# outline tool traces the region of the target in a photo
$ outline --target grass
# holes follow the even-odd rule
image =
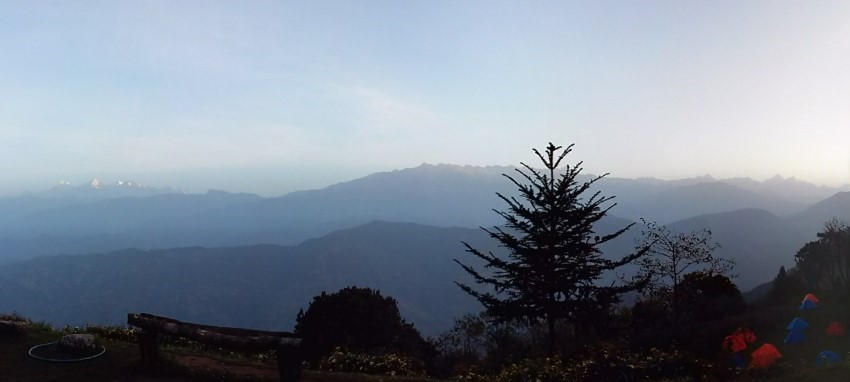
[[[770,370],[744,370],[738,374],[736,380],[743,381],[769,381],[774,382],[807,381],[850,381],[850,336],[828,336],[825,331],[831,321],[839,321],[846,324],[850,308],[841,297],[818,296],[823,298],[817,309],[806,311],[799,310],[796,302],[790,302],[779,307],[756,307],[752,309],[754,317],[750,317],[751,324],[750,328],[754,330],[758,338],[756,342],[750,345],[747,355],[763,343],[770,343],[776,346],[784,357]],[[785,327],[796,317],[802,317],[811,327],[805,330],[806,342],[798,344],[785,344],[784,339],[788,332]],[[842,364],[830,366],[820,366],[816,364],[818,354],[825,350],[831,350],[845,358]]]
[[[126,329],[110,327],[68,328],[56,330],[47,321],[31,322],[17,315],[0,315],[0,320],[27,321],[27,337],[23,339],[0,339],[0,382],[29,382],[33,381],[52,382],[96,382],[100,381],[121,382],[175,382],[198,381],[222,381],[255,382],[278,381],[276,364],[273,358],[264,362],[238,355],[206,351],[202,346],[161,346],[161,353],[165,359],[164,364],[153,368],[141,363],[137,344],[128,339],[133,338]],[[40,361],[29,356],[28,351],[32,346],[57,341],[65,332],[91,332],[97,335],[101,344],[107,348],[105,355],[89,361],[66,363]],[[309,382],[423,382],[436,381],[422,377],[407,377],[377,376],[349,373],[336,373],[305,370],[302,375],[302,381]]]
[[[225,353],[219,353],[200,347],[180,343],[162,347],[162,353],[167,362],[154,368],[141,364],[137,345],[132,340],[132,333],[123,328],[105,327],[54,329],[48,322],[28,322],[27,338],[13,340],[0,338],[0,380],[5,382],[44,381],[80,382],[86,381],[147,382],[224,381],[278,381],[274,358],[263,360]],[[847,314],[846,307],[839,304],[823,304],[817,311],[801,312],[793,307],[762,311],[760,316],[767,312],[769,319],[758,320],[760,325],[753,325],[759,338],[750,351],[765,341],[776,345],[784,356],[778,364],[766,371],[743,370],[728,380],[781,382],[802,381],[850,381],[850,359],[839,365],[822,367],[815,364],[817,354],[823,350],[833,350],[844,356],[850,351],[850,336],[830,337],[822,332],[828,323]],[[107,350],[103,356],[92,360],[76,363],[54,363],[37,360],[26,354],[32,346],[56,341],[67,331],[96,333]],[[339,373],[305,370],[301,379],[306,382],[438,382],[425,377],[380,376],[350,373]],[[795,345],[782,344],[785,332],[784,326],[795,316],[801,316],[812,325],[807,334],[809,339],[806,343]],[[670,382],[702,381],[699,375],[665,381]],[[26,321],[21,317],[0,315],[0,319]]]
[[[436,382],[437,380],[424,377],[404,376],[381,376],[352,373],[338,373],[318,371],[306,370],[302,376],[302,381],[340,382]]]
[[[104,355],[93,360],[76,363],[54,363],[37,360],[28,355],[28,350],[33,346],[49,342],[57,341],[62,334],[39,324],[28,327],[28,338],[13,341],[5,340],[0,340],[0,374],[5,382],[32,381],[107,381],[120,380],[126,375],[138,374],[138,350],[134,344],[124,343],[117,343],[107,340],[102,341],[108,350]]]

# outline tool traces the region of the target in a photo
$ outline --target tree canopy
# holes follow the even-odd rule
[[[494,210],[505,220],[505,227],[481,228],[509,252],[506,257],[480,251],[465,243],[466,251],[485,262],[485,273],[455,259],[487,291],[479,291],[465,284],[457,283],[461,288],[481,302],[490,316],[500,320],[545,320],[548,326],[550,353],[555,350],[555,322],[561,320],[581,326],[590,326],[602,311],[606,311],[619,300],[621,294],[641,286],[642,282],[623,282],[619,284],[599,285],[603,276],[644,256],[649,248],[643,248],[618,260],[606,259],[599,247],[625,232],[631,225],[611,233],[601,235],[594,231],[594,224],[600,221],[615,204],[606,205],[614,197],[601,197],[599,192],[590,193],[591,186],[607,174],[579,183],[582,162],[559,171],[562,161],[572,150],[573,144],[563,148],[550,143],[543,153],[533,150],[544,166],[541,171],[522,162],[517,176],[503,175],[519,189],[519,198],[496,194],[508,206],[505,211]]]
[[[406,322],[401,316],[395,299],[381,295],[380,291],[352,286],[330,294],[324,292],[313,299],[306,312],[299,312],[296,322],[295,331],[302,339],[301,347],[307,361],[315,361],[331,353],[336,346],[355,351],[379,352],[388,351],[420,355],[428,350],[429,346],[412,324]]]
[[[678,232],[654,222],[643,221],[645,226],[642,245],[650,248],[649,255],[639,260],[642,274],[649,278],[648,286],[644,291],[644,297],[654,299],[667,309],[674,324],[680,319],[684,306],[689,300],[681,298],[681,285],[687,276],[697,272],[708,277],[718,275],[729,277],[731,271],[734,266],[734,261],[714,256],[714,250],[720,246],[712,238],[712,233],[709,229],[687,232]]]
[[[818,239],[804,245],[795,256],[795,261],[803,279],[809,288],[814,288],[827,291],[845,291],[850,284],[850,226],[845,222],[833,219],[825,223],[823,231],[817,234]]]
[[[690,321],[707,321],[717,319],[732,314],[739,313],[747,306],[740,291],[730,278],[722,274],[703,272],[697,271],[685,275],[675,292],[676,298],[680,303],[681,313]]]

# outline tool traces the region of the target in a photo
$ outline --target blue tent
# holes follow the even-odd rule
[[[818,356],[817,365],[829,365],[840,364],[842,361],[841,357],[836,353],[832,351],[822,351]]]
[[[792,320],[792,321],[787,327],[786,329],[789,330],[793,331],[797,331],[808,328],[809,326],[807,322],[801,318],[797,317]]]
[[[741,369],[746,368],[747,364],[746,358],[745,358],[741,355],[737,353],[733,353],[732,360],[732,362],[735,368],[737,368]]]
[[[784,343],[789,344],[795,344],[804,342],[806,340],[805,336],[802,331],[803,330],[793,330],[788,333],[784,340]]]
[[[805,300],[800,304],[799,309],[802,310],[811,310],[817,308],[817,304],[811,300]]]

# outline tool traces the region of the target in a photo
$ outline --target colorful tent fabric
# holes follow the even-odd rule
[[[809,325],[806,321],[799,317],[795,317],[792,321],[786,328],[787,330],[791,330],[792,331],[805,329],[809,327]]]
[[[831,336],[838,336],[845,335],[846,333],[846,329],[842,324],[837,321],[834,321],[830,324],[829,324],[826,330],[826,333]]]
[[[747,349],[747,345],[746,342],[742,336],[731,335],[724,338],[722,345],[723,349],[728,351],[735,352],[739,352]]]
[[[745,357],[738,353],[734,353],[732,356],[732,363],[735,368],[737,368],[741,369],[745,368],[747,364],[746,359]]]
[[[805,342],[806,338],[802,331],[803,330],[791,330],[785,338],[783,343],[790,344],[796,344],[800,343]]]
[[[811,310],[817,308],[817,304],[811,300],[805,300],[800,304],[799,309],[802,310]]]
[[[809,301],[811,301],[816,304],[820,302],[818,298],[814,295],[810,293],[804,297],[804,298],[802,302]]]
[[[725,337],[722,344],[723,349],[733,352],[739,352],[747,349],[747,344],[756,341],[756,336],[751,330],[744,328],[739,328],[730,335]]]
[[[831,365],[840,364],[842,361],[841,357],[836,353],[832,351],[823,351],[818,355],[817,362],[816,360],[817,365]]]
[[[763,369],[770,366],[783,356],[781,354],[773,344],[765,343],[751,354],[751,359],[750,368]]]

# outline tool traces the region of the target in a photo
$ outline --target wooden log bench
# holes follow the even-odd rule
[[[143,329],[138,333],[138,340],[142,361],[146,363],[157,363],[161,361],[159,354],[159,336],[164,335],[184,338],[208,345],[230,350],[251,353],[265,352],[271,350],[277,350],[277,364],[281,382],[299,382],[301,372],[302,360],[299,348],[301,340],[292,333],[282,332],[263,331],[239,328],[221,327],[182,322],[171,318],[143,313],[128,313],[127,324]]]

